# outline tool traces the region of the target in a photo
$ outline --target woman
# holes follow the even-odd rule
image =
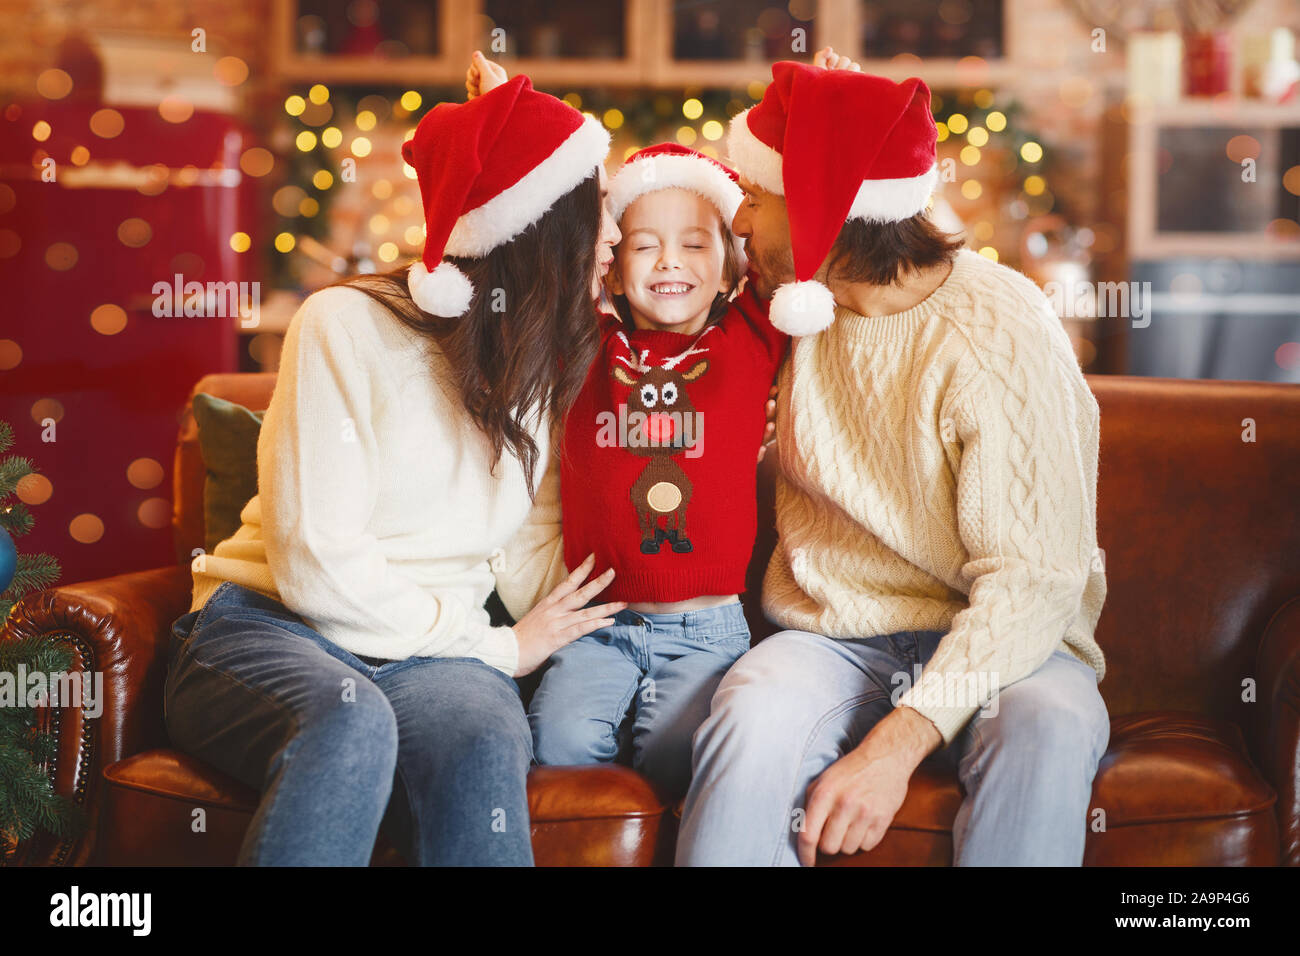
[[[532,862],[525,784],[532,742],[514,677],[531,672],[559,648],[611,621],[623,603],[593,604],[614,572],[591,578],[594,556],[566,576],[558,547],[510,550],[527,523],[538,520],[534,504],[551,456],[551,434],[579,390],[598,343],[590,305],[620,235],[604,209],[604,160],[610,139],[600,125],[518,76],[461,105],[442,104],[426,115],[402,153],[418,177],[428,229],[424,257],[405,275],[367,277],[320,291],[306,300],[286,333],[281,369],[258,444],[259,493],[243,508],[241,529],[196,563],[193,604],[174,624],[164,703],[167,730],[176,745],[260,790],[261,799],[238,860],[249,865],[366,865],[381,822],[412,864],[526,865]],[[483,605],[495,585],[509,609],[528,609],[513,627],[491,627]]]

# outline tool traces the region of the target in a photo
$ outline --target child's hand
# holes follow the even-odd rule
[[[508,79],[506,71],[501,65],[489,60],[479,51],[475,51],[466,74],[466,82],[467,98],[471,99],[488,92],[505,83]]]
[[[761,462],[770,446],[775,444],[775,437],[776,397],[779,391],[777,386],[773,385],[769,392],[770,397],[766,404],[765,409],[767,417],[763,439],[757,454],[757,461]]]
[[[861,66],[845,55],[836,54],[832,47],[828,46],[814,54],[813,66],[834,70],[838,69],[843,70],[861,71]]]

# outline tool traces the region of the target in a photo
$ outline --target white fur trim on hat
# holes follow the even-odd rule
[[[861,183],[847,218],[883,222],[902,221],[924,211],[938,181],[938,162],[919,176],[877,180],[865,180]],[[732,118],[728,142],[729,160],[738,172],[767,191],[779,195],[784,195],[783,172],[783,156],[753,135],[746,121],[747,110]]]
[[[678,153],[647,156],[624,165],[609,182],[609,201],[611,214],[617,222],[635,200],[648,193],[671,188],[682,188],[697,194],[711,203],[728,224],[733,219],[744,195],[738,185],[719,167],[707,159]]]
[[[463,315],[468,309],[474,293],[474,288],[468,277],[451,262],[442,261],[431,273],[420,259],[408,269],[408,288],[415,303],[424,311],[434,315],[451,318]]]
[[[781,153],[757,138],[748,127],[747,116],[752,107],[734,116],[730,122],[728,141],[728,153],[731,166],[739,173],[768,192],[784,196]]]
[[[610,133],[594,117],[585,117],[583,123],[544,160],[509,187],[482,205],[459,217],[447,241],[444,255],[479,258],[516,237],[545,214],[557,200],[582,182],[604,161],[610,145]]]
[[[815,334],[826,328],[834,321],[835,301],[831,290],[821,282],[809,280],[807,281],[786,283],[778,287],[772,298],[769,309],[769,319],[775,328],[792,336],[806,336]]]
[[[881,222],[893,222],[905,220],[925,210],[929,199],[939,181],[937,161],[927,172],[915,177],[862,181],[847,218]]]
[[[743,239],[731,233],[731,223],[744,197],[743,191],[726,173],[707,159],[680,154],[649,155],[624,165],[609,182],[609,199],[611,214],[616,222],[620,221],[629,206],[640,197],[663,189],[680,188],[693,192],[712,204],[722,217],[725,231],[731,238],[735,255],[742,271],[748,268]]]

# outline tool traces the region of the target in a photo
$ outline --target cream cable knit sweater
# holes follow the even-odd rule
[[[224,580],[276,597],[325,637],[355,654],[392,660],[415,656],[474,656],[512,676],[517,667],[518,645],[510,627],[492,627],[483,605],[495,585],[511,612],[530,607],[545,594],[536,590],[563,575],[558,536],[539,529],[539,521],[558,521],[558,495],[547,430],[530,428],[540,450],[538,507],[532,510],[521,466],[507,450],[491,477],[489,440],[471,423],[449,381],[444,357],[429,340],[409,330],[379,304],[357,290],[335,286],[308,297],[287,331],[277,382],[258,442],[259,493],[242,509],[240,529],[195,563],[191,610],[198,609]],[[514,574],[497,576],[508,548],[514,557]]]
[[[922,629],[948,631],[917,683],[897,699],[931,719],[948,745],[993,691],[1028,676],[1061,647],[1104,674],[1104,658],[1092,635],[1107,591],[1096,539],[1096,486],[1100,414],[1063,329],[1044,294],[1024,275],[963,249],[943,285],[916,307],[893,315],[867,318],[839,307],[834,324],[816,336],[797,339],[779,378],[777,516],[779,542],[766,573],[762,605],[769,618],[785,627],[846,639]]]

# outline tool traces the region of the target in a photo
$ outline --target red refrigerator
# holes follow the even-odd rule
[[[155,109],[71,103],[9,103],[0,122],[0,415],[15,427],[14,454],[29,458],[48,482],[28,483],[35,529],[15,542],[20,553],[49,553],[61,561],[61,584],[172,563],[170,523],[172,455],[181,411],[191,387],[203,374],[236,370],[239,317],[221,315],[223,303],[206,300],[205,315],[158,315],[172,295],[159,292],[161,283],[258,283],[263,245],[256,181],[240,172],[240,156],[251,145],[247,131],[230,116],[196,111],[182,123],[166,122]]]

